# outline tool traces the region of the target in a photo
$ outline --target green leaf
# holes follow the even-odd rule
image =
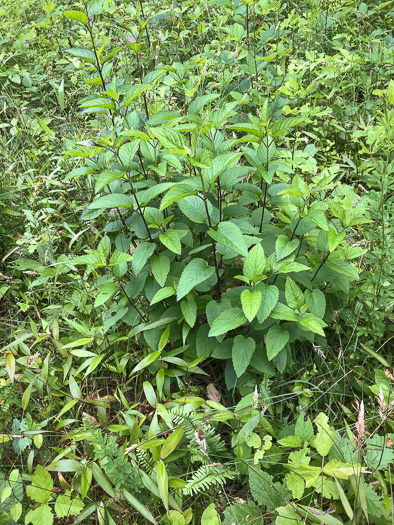
[[[193,222],[198,223],[204,224],[208,220],[205,205],[203,200],[199,196],[195,195],[190,195],[180,199],[178,202],[178,205],[184,215]],[[213,211],[213,207],[210,201],[208,200],[206,201],[207,206],[209,215],[211,215]]]
[[[83,501],[79,498],[71,497],[70,492],[66,492],[66,495],[59,495],[56,500],[55,507],[55,512],[57,517],[60,518],[74,516],[80,514],[84,507]]]
[[[301,414],[298,418],[295,427],[295,434],[301,438],[305,441],[309,443],[311,443],[312,440],[314,436],[313,426],[312,423],[309,418],[306,421],[303,414]]]
[[[144,92],[151,88],[152,87],[149,83],[149,85],[143,84],[137,84],[133,86],[132,87],[132,88],[127,91],[124,96],[124,106],[127,107],[131,104],[131,102]]]
[[[268,317],[277,304],[279,297],[279,290],[276,286],[272,285],[267,285],[260,283],[255,289],[260,291],[262,295],[262,299],[260,307],[257,316],[259,323],[263,323]]]
[[[285,287],[285,295],[287,303],[290,307],[294,309],[299,308],[304,304],[304,295],[299,287],[291,277],[287,277]]]
[[[317,435],[314,441],[313,440],[313,445],[321,456],[327,456],[334,442],[334,431],[329,427],[328,422],[328,416],[321,412],[315,419],[314,421],[317,427],[318,431]]]
[[[182,301],[181,304],[181,310],[187,324],[192,328],[194,325],[196,321],[197,313],[197,305],[195,301],[194,300],[191,300],[187,301]]]
[[[63,12],[68,18],[73,19],[81,23],[86,26],[88,25],[88,17],[84,12],[76,10],[67,10]]]
[[[243,268],[243,275],[247,277],[251,282],[257,282],[259,278],[263,275],[265,266],[265,258],[264,251],[261,244],[256,244],[249,252],[247,257],[244,261]]]
[[[388,99],[389,103],[394,106],[394,81],[392,78],[389,83],[387,91]],[[381,5],[389,5],[389,3],[384,3]]]
[[[246,322],[246,318],[242,312],[240,308],[231,308],[219,314],[213,323],[208,335],[210,337],[217,337],[226,333],[240,326]]]
[[[284,329],[279,325],[275,324],[269,329],[266,338],[266,344],[268,360],[271,361],[284,347],[287,343],[289,339],[289,332]]]
[[[373,470],[378,469],[383,469],[388,468],[394,459],[394,453],[393,449],[388,447],[385,436],[380,436],[376,434],[367,440],[367,449],[365,455],[365,461],[368,468]]]
[[[300,320],[299,316],[293,309],[282,303],[278,302],[278,303],[272,311],[270,315],[272,318],[280,320],[294,321],[296,322]]]
[[[30,510],[27,514],[25,518],[25,525],[31,523],[34,525],[53,525],[54,518],[51,509],[48,505],[41,505],[34,510]]]
[[[311,314],[304,314],[304,315],[299,321],[302,326],[304,326],[313,332],[323,336],[325,335],[323,329],[323,327],[327,326],[325,322]]]
[[[162,199],[160,205],[160,211],[165,209],[171,205],[176,202],[180,202],[184,199],[190,196],[196,196],[197,190],[201,185],[201,182],[193,183],[191,181],[179,183],[171,187],[166,193]],[[199,197],[197,197],[201,202],[205,208],[203,200]],[[204,219],[206,219],[206,211],[204,214]],[[199,205],[195,204],[194,206],[196,207]],[[202,217],[199,218],[202,219]]]
[[[329,257],[326,262],[326,265],[337,273],[342,274],[351,278],[351,279],[358,280],[359,276],[357,271],[355,267],[351,264],[344,261],[340,259],[332,258]]]
[[[163,245],[165,246],[171,251],[179,255],[181,255],[181,244],[179,236],[174,230],[168,229],[164,234],[160,234],[159,238]]]
[[[279,271],[279,273],[284,273],[299,272],[309,270],[311,269],[307,266],[303,264],[291,261],[283,261],[280,266]]]
[[[249,467],[249,484],[252,495],[259,505],[264,506],[268,512],[273,511],[284,503],[290,496],[290,494],[284,486],[284,485],[279,482],[274,483],[271,475],[261,469],[257,466]]]
[[[208,265],[206,261],[202,259],[196,258],[191,261],[184,269],[182,273],[178,284],[177,291],[177,299],[178,301],[188,294],[194,287],[211,277],[215,271],[214,267]]]
[[[164,147],[165,149],[172,150],[182,151],[186,152],[185,148],[184,150],[185,142],[184,138],[181,133],[177,132],[172,129],[162,128],[158,128],[154,127],[156,128],[151,128],[151,133],[155,136]]]
[[[288,436],[278,441],[279,444],[285,447],[289,447],[296,448],[300,447],[302,444],[302,440],[299,436],[295,435],[293,436]]]
[[[152,385],[149,381],[144,381],[143,384],[143,390],[146,398],[148,402],[151,406],[155,408],[157,404],[157,398],[154,389]]]
[[[12,352],[6,352],[5,355],[5,367],[10,380],[12,384],[14,383],[16,364],[15,358]]]
[[[296,238],[291,241],[289,239],[286,235],[279,235],[276,241],[275,248],[276,257],[277,261],[279,261],[284,258],[285,258],[292,253],[299,247],[299,242]]]
[[[155,249],[155,245],[153,243],[143,242],[137,246],[132,255],[132,264],[133,270],[135,275],[138,275],[145,265],[153,253]]]
[[[276,151],[276,146],[275,141],[271,135],[269,135],[261,139],[261,142],[257,150],[257,154],[261,162],[265,165],[269,162],[274,155]]]
[[[211,503],[204,511],[201,518],[201,525],[220,525],[221,521],[219,516],[216,510],[215,505],[214,503]]]
[[[136,498],[125,489],[123,487],[122,492],[123,496],[130,505],[143,517],[147,520],[155,525],[158,525],[157,521],[156,521],[152,515],[144,505]]]
[[[242,335],[239,335],[235,337],[232,348],[232,358],[234,369],[239,378],[246,370],[249,364],[255,350],[256,345],[254,340],[248,336],[247,338]]]
[[[176,291],[173,287],[164,287],[157,292],[152,299],[150,303],[150,305],[152,305],[174,295],[175,295]]]
[[[335,249],[341,244],[344,239],[346,235],[346,231],[343,231],[339,234],[338,235],[334,227],[330,226],[327,235],[328,246],[330,253],[334,252]]]
[[[161,255],[162,256],[153,255],[150,260],[151,269],[155,279],[161,286],[165,286],[166,279],[170,270],[170,263],[169,259],[165,256]]]
[[[23,394],[22,399],[22,409],[25,410],[26,410],[27,407],[29,402],[33,385],[33,383],[30,383]]]
[[[131,197],[127,195],[121,194],[111,194],[97,199],[91,203],[88,207],[89,210],[96,209],[103,209],[123,207],[132,207],[133,202]]]
[[[250,522],[250,525],[264,525],[265,523],[260,507],[253,502],[254,501],[249,500],[242,503],[236,503],[226,507],[223,511],[225,518],[222,525],[246,525]],[[287,524],[290,525],[295,525],[293,524]]]
[[[209,229],[208,234],[217,242],[230,249],[236,253],[240,254],[246,257],[248,256],[248,251],[245,239],[239,227],[235,224],[229,221],[227,222],[221,222],[218,226],[218,230],[216,231]]]
[[[316,209],[310,209],[306,215],[307,219],[313,222],[318,225],[321,229],[328,232],[329,230],[326,217],[325,216],[323,212],[323,211]]]
[[[242,309],[249,322],[252,322],[258,311],[260,307],[262,299],[262,295],[260,291],[256,290],[251,293],[249,289],[245,289],[241,294],[240,298],[241,298]]]
[[[36,116],[38,122],[40,126],[46,134],[53,138],[54,134],[54,133],[40,117]]]
[[[37,465],[32,480],[32,486],[27,486],[26,491],[27,494],[30,498],[39,503],[44,503],[48,502],[51,498],[51,493],[53,486],[53,481],[51,476],[48,471],[41,466],[42,465]]]
[[[157,475],[157,479],[158,487],[160,495],[165,507],[168,512],[168,497],[169,493],[168,492],[168,477],[165,465],[163,461],[159,460],[156,465]]]
[[[91,467],[92,473],[95,480],[98,484],[110,497],[115,498],[115,493],[111,483],[108,478],[100,468],[95,462],[92,462]]]
[[[134,368],[131,373],[132,374],[133,374],[145,368],[154,362],[160,356],[161,352],[160,351],[156,351],[151,353],[140,361]]]
[[[210,94],[208,95],[204,95],[199,97],[193,101],[191,103],[188,109],[188,114],[194,114],[196,113],[201,109],[208,103],[214,100],[219,97],[220,97],[220,94]]]
[[[286,480],[287,488],[292,492],[294,499],[300,499],[303,495],[305,488],[305,483],[304,481],[299,475],[295,474],[287,474],[285,478]]]
[[[138,139],[131,142],[128,142],[122,145],[119,149],[119,156],[120,160],[125,168],[128,168],[132,162],[139,148],[140,140]]]
[[[324,474],[339,479],[347,480],[352,475],[359,475],[361,471],[361,464],[355,463],[352,465],[348,463],[343,463],[337,460],[338,459],[334,459],[324,464],[323,469]]]
[[[72,55],[87,61],[91,63],[95,63],[96,59],[94,52],[88,49],[80,48],[68,48],[64,49],[64,51]]]
[[[161,458],[164,459],[172,453],[175,449],[179,443],[183,435],[184,431],[184,429],[180,427],[178,427],[173,431],[162,446],[161,451]]]

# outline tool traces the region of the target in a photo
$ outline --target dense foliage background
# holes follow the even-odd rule
[[[393,523],[394,402],[393,344],[394,80],[393,1],[259,0],[160,1],[95,0],[79,1],[3,0],[0,9],[0,242],[2,255],[0,266],[0,524],[48,525],[52,523],[258,525]]]

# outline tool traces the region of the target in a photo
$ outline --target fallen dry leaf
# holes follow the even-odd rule
[[[207,396],[209,400],[220,403],[221,399],[221,395],[219,391],[218,391],[213,383],[211,383],[207,385]]]

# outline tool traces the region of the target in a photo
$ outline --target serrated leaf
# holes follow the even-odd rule
[[[234,369],[239,378],[246,370],[249,364],[255,350],[256,345],[254,340],[249,337],[247,338],[241,335],[235,337],[232,348],[232,358]]]
[[[264,520],[260,507],[253,502],[254,501],[249,500],[242,503],[236,503],[226,507],[223,511],[224,515],[224,520],[222,525],[246,525],[249,523],[252,525],[264,525]],[[288,525],[294,525],[293,523]]]
[[[186,322],[192,328],[194,325],[196,321],[197,313],[197,305],[194,300],[190,300],[188,301],[182,301],[181,304],[181,310]]]
[[[163,245],[167,247],[170,251],[179,255],[181,255],[181,244],[179,236],[174,230],[168,229],[164,234],[160,234],[159,238]]]
[[[284,258],[285,258],[292,253],[297,249],[299,245],[299,241],[296,239],[291,240],[285,235],[279,235],[276,241],[275,248],[276,257],[277,261],[279,261]]]
[[[334,227],[330,226],[327,235],[328,247],[331,254],[340,244],[341,244],[344,239],[346,235],[346,231],[343,231],[339,234],[338,235]]]
[[[208,335],[210,337],[216,337],[224,334],[244,324],[247,320],[240,308],[231,308],[219,314],[213,323]]]
[[[303,293],[299,287],[291,277],[287,277],[285,285],[285,295],[288,306],[294,309],[299,308],[304,304],[304,297]]]
[[[277,304],[279,297],[279,289],[274,285],[269,286],[261,283],[255,288],[260,291],[262,295],[262,299],[260,307],[257,316],[259,323],[263,323],[268,317]]]
[[[177,290],[177,299],[178,301],[188,294],[194,287],[206,280],[210,278],[215,271],[214,267],[208,265],[206,261],[202,259],[196,258],[191,261],[184,269],[179,280]]]
[[[325,336],[324,332],[323,327],[327,326],[325,322],[311,314],[304,314],[304,315],[299,321],[302,326],[304,326],[314,333],[316,333],[322,336]]]
[[[128,168],[133,160],[139,148],[140,140],[138,139],[131,142],[128,142],[122,145],[119,149],[119,156],[120,160],[125,168]]]
[[[334,259],[329,257],[326,262],[326,265],[337,273],[350,277],[351,279],[358,280],[359,276],[357,271],[355,267],[351,264],[344,261],[340,259]]]
[[[154,252],[155,248],[155,244],[146,242],[143,242],[136,247],[132,255],[132,267],[135,275],[138,275],[145,265]]]
[[[326,456],[329,452],[334,442],[335,435],[333,430],[329,427],[328,422],[328,416],[321,412],[314,420],[318,431],[317,435],[314,441],[313,440],[313,445],[321,456]]]
[[[248,253],[247,245],[244,237],[239,227],[235,224],[230,221],[225,222],[221,222],[218,226],[217,231],[210,229],[208,230],[208,234],[217,242],[237,253],[247,257]]]
[[[311,420],[308,418],[306,421],[303,414],[301,414],[298,418],[295,427],[295,434],[305,441],[309,443],[311,442],[314,436],[313,426]]]
[[[261,244],[256,244],[249,252],[247,257],[244,261],[243,268],[243,273],[250,281],[254,282],[264,273],[265,263],[265,256],[264,251]]]
[[[281,327],[280,325],[276,324],[269,328],[266,338],[267,355],[269,362],[284,348],[287,343],[289,339],[289,332]]]
[[[53,486],[53,481],[51,476],[48,471],[41,466],[42,465],[37,465],[32,480],[32,485],[27,486],[26,491],[28,496],[35,501],[39,503],[44,503],[48,502],[51,498],[51,493]]]
[[[157,291],[150,303],[150,305],[152,305],[174,295],[175,295],[176,291],[173,287],[165,287]]]
[[[126,107],[129,106],[134,99],[135,99],[144,92],[151,88],[152,87],[151,85],[141,84],[136,84],[125,93],[124,98],[124,104],[122,104]]]
[[[313,222],[318,225],[321,229],[328,232],[329,230],[326,217],[325,216],[323,212],[323,211],[316,209],[310,209],[306,215],[305,215],[307,219]]]
[[[220,94],[211,94],[207,95],[204,95],[199,97],[190,103],[188,110],[188,114],[194,114],[196,113],[201,109],[208,103],[216,99],[216,98],[220,97]]]
[[[298,272],[310,270],[311,269],[307,266],[303,264],[291,261],[284,261],[280,264],[279,273],[289,273],[293,272],[296,273]]]
[[[157,282],[162,286],[164,286],[167,277],[170,270],[170,263],[169,259],[165,256],[161,255],[162,256],[153,255],[150,260],[151,269],[154,277]]]
[[[278,516],[275,521],[275,525],[294,525],[297,523],[303,522],[305,520],[301,520],[299,515],[294,510],[292,506],[289,505],[282,507],[276,509]],[[302,484],[302,479],[296,476]]]
[[[34,525],[42,524],[43,525],[52,525],[54,520],[53,514],[50,507],[47,505],[40,505],[37,509],[31,510],[26,514],[25,521],[25,525],[31,523]]]
[[[271,160],[277,150],[274,138],[270,135],[269,135],[261,139],[261,142],[257,150],[257,154],[261,162],[265,165]]]
[[[163,145],[165,149],[181,151],[184,150],[185,140],[181,133],[177,132],[172,129],[162,128],[151,128],[152,133],[159,141]]]
[[[251,293],[249,289],[245,289],[241,294],[241,299],[242,309],[249,322],[252,322],[258,311],[260,307],[262,299],[262,295],[260,291],[255,290]]]
[[[97,199],[91,203],[88,207],[89,210],[98,209],[118,208],[123,207],[132,207],[133,202],[131,197],[127,195],[121,194],[111,194]]]
[[[79,498],[71,497],[69,492],[64,495],[59,495],[56,500],[55,507],[55,512],[57,517],[60,518],[75,516],[79,514],[83,509],[84,505],[83,501]]]
[[[190,195],[182,198],[178,201],[178,205],[184,215],[193,222],[198,223],[204,224],[208,219],[206,210],[204,202],[199,196],[195,195]],[[208,199],[207,202],[208,213],[212,215],[213,207],[211,203]]]
[[[274,483],[273,477],[255,465],[254,467],[249,467],[249,484],[252,495],[259,505],[264,506],[268,512],[276,510],[279,507],[290,497],[290,494],[283,484],[279,482]]]

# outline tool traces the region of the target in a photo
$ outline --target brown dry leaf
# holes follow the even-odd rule
[[[221,395],[219,391],[218,391],[213,383],[211,383],[207,385],[207,395],[208,399],[215,402],[220,403],[221,399]]]

